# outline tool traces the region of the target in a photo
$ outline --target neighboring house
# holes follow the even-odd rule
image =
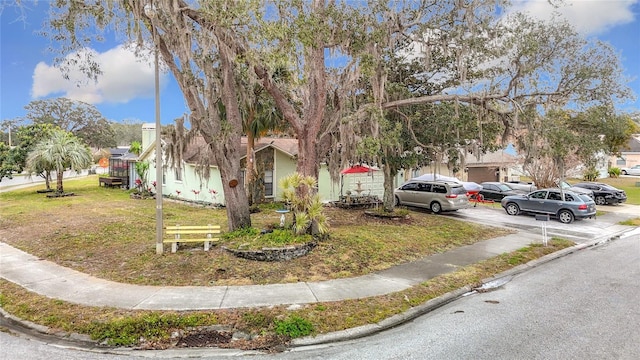
[[[455,173],[447,167],[445,158],[443,165],[425,167],[410,172],[408,170],[405,175],[405,179],[416,177],[425,174],[438,174],[446,176],[457,177],[459,180],[479,183],[484,182],[504,181],[519,180],[519,171],[518,158],[506,150],[504,150],[482,154],[478,157],[473,154],[468,154],[465,158],[463,171]]]
[[[615,167],[619,168],[626,167],[628,168],[640,164],[640,134],[634,134],[629,140],[626,146],[622,146],[620,156],[614,156],[609,159],[609,163],[610,167]]]
[[[208,181],[198,169],[201,158],[207,154],[206,144],[200,139],[188,145],[183,157],[183,161],[180,167],[166,164],[162,181],[163,189],[163,194],[187,200],[197,200],[224,204],[224,194],[219,170],[217,165],[210,158],[209,175]],[[280,180],[295,172],[297,164],[298,143],[297,139],[264,137],[257,140],[254,149],[254,157],[258,174],[258,181],[262,182],[265,199],[277,201],[282,200],[282,191],[279,187]],[[351,191],[353,194],[358,188],[358,182],[365,195],[383,195],[383,176],[381,171],[374,171],[366,173],[344,174],[338,182],[331,181],[327,166],[322,164],[319,171],[318,182],[318,192],[323,202],[335,201],[339,200],[341,192]],[[139,161],[148,161],[150,165],[148,178],[151,183],[156,179],[155,160],[155,124],[149,123],[142,126],[142,153]],[[246,154],[247,140],[244,136],[241,140],[240,153]],[[243,165],[246,160],[246,155],[240,158]],[[240,186],[244,186],[242,179]]]
[[[465,161],[466,165],[464,171],[466,174],[466,181],[479,183],[486,182],[519,180],[519,176],[516,175],[518,167],[518,158],[504,150],[493,152],[485,154],[481,154],[479,158],[474,155],[470,154],[466,156]]]

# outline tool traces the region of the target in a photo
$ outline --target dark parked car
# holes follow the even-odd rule
[[[574,185],[574,187],[578,187],[587,189],[593,191],[595,199],[594,198],[596,205],[615,204],[619,204],[625,202],[627,198],[625,191],[604,183],[592,182],[583,182]]]
[[[510,181],[505,183],[506,185],[515,190],[519,190],[527,192],[527,193],[532,191],[537,190],[537,188],[534,183],[521,181]]]
[[[515,190],[503,183],[499,182],[484,182],[480,184],[483,188],[479,192],[483,199],[488,200],[494,200],[499,201],[506,196],[511,195],[525,194],[527,192],[520,190]]]
[[[580,194],[589,196],[591,199],[595,200],[594,192],[591,190],[585,188],[579,187],[572,185],[565,181],[561,181],[558,183],[556,183],[556,185],[564,190],[566,190],[574,192]]]
[[[586,195],[581,195],[571,191],[558,189],[543,189],[535,191],[525,195],[515,195],[507,196],[501,200],[501,205],[509,215],[517,215],[523,212],[527,213],[546,214],[556,217],[562,223],[571,223],[577,218],[590,218],[596,215],[596,208],[595,203],[591,198]]]

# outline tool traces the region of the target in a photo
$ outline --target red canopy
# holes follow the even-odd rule
[[[360,165],[356,165],[349,168],[345,169],[341,171],[341,174],[345,174],[362,173],[366,173],[371,172],[376,170],[374,169]]]

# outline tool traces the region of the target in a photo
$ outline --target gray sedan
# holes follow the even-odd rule
[[[586,195],[580,195],[571,191],[562,191],[559,189],[541,189],[525,195],[513,195],[504,197],[501,201],[501,205],[509,215],[517,215],[521,213],[547,214],[556,217],[561,223],[571,223],[575,219],[590,218],[595,216],[596,212],[596,206],[594,201]]]

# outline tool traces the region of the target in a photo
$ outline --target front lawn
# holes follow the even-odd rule
[[[65,189],[78,195],[72,197],[49,199],[32,188],[0,194],[0,233],[5,242],[34,255],[97,277],[126,283],[150,285],[243,285],[325,280],[363,275],[426,256],[509,233],[504,229],[488,227],[421,212],[411,212],[409,219],[385,220],[365,215],[363,210],[326,208],[331,227],[329,239],[320,241],[318,245],[309,255],[286,262],[259,262],[237,258],[222,249],[224,241],[204,253],[201,243],[191,244],[172,254],[167,244],[163,255],[155,255],[155,200],[132,200],[124,190],[99,187],[96,175],[87,178],[65,182]],[[164,225],[221,225],[224,232],[227,228],[226,211],[169,200],[164,200]],[[253,227],[260,228],[278,225],[280,216],[270,205],[252,216]]]

